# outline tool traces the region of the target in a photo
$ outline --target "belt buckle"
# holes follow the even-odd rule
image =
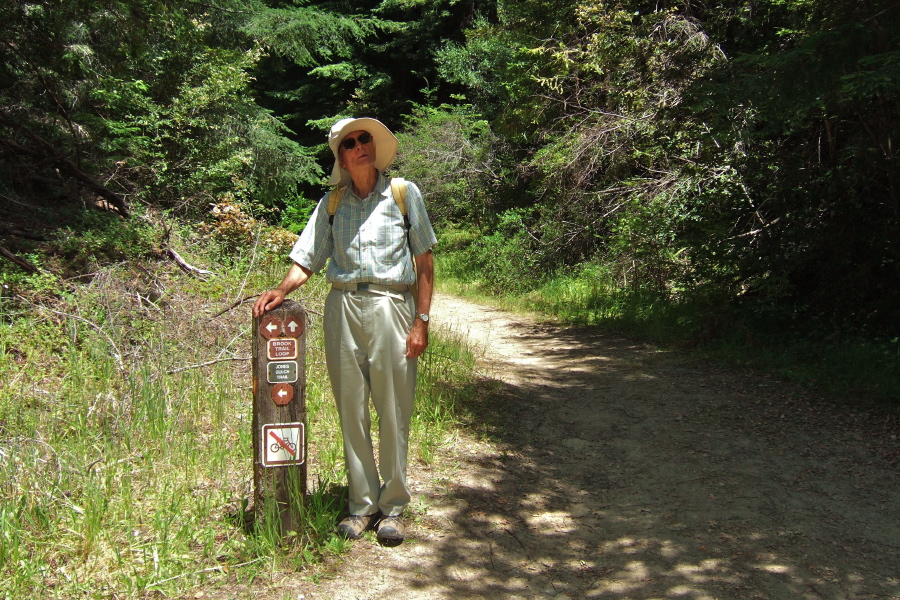
[[[369,290],[370,284],[368,283],[358,283],[357,286],[357,291],[362,292],[370,291]]]

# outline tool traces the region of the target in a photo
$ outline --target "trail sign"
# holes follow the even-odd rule
[[[284,423],[280,424],[263,425],[260,440],[263,445],[260,455],[264,458],[262,463],[264,467],[277,467],[303,464],[305,460],[304,451],[304,423]]]
[[[283,323],[279,318],[268,316],[270,317],[265,317],[259,325],[259,333],[266,338],[271,338],[280,336],[282,332]]]
[[[303,321],[294,317],[292,317],[283,322],[284,334],[290,337],[297,338],[303,333],[305,329]]]
[[[275,527],[283,534],[302,531],[301,515],[307,487],[306,447],[305,360],[306,349],[305,326],[306,312],[302,305],[292,300],[285,300],[282,304],[262,316],[253,318],[253,407],[254,503],[259,521],[275,517],[278,521]]]
[[[269,339],[267,345],[267,355],[269,360],[291,360],[297,358],[297,339],[293,338],[277,338],[275,339]]]
[[[278,405],[282,406],[288,404],[293,399],[294,395],[293,386],[285,383],[278,383],[271,389],[272,400]]]
[[[267,383],[293,383],[297,381],[299,370],[297,361],[283,361],[281,362],[269,362],[267,365]]]

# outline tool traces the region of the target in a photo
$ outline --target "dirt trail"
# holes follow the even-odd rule
[[[485,351],[482,366],[498,382],[491,412],[500,416],[491,442],[460,439],[435,469],[411,466],[414,492],[427,498],[405,544],[385,549],[368,539],[357,542],[334,576],[316,582],[283,580],[270,598],[343,599],[559,598],[820,599],[900,599],[900,442],[895,421],[818,406],[797,390],[758,376],[720,369],[593,330],[556,327],[440,295],[433,309],[435,325],[466,335]]]

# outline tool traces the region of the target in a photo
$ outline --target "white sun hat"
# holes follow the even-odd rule
[[[328,185],[347,185],[350,181],[350,173],[339,166],[339,145],[346,135],[355,131],[368,131],[373,137],[376,150],[375,168],[380,172],[385,170],[395,159],[399,145],[398,140],[386,126],[376,119],[370,118],[344,118],[333,125],[329,134],[328,143],[334,154],[335,162]]]

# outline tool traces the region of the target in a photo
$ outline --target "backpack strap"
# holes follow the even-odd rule
[[[390,183],[393,198],[403,216],[405,228],[409,231],[411,225],[405,200],[407,191],[407,183],[405,179],[401,178],[392,178]],[[327,206],[327,213],[329,217],[329,224],[333,226],[334,218],[347,186],[335,187],[329,194]]]
[[[417,286],[418,275],[415,257],[413,257],[410,236],[411,224],[406,203],[407,183],[405,179],[401,178],[391,178],[391,188],[393,197],[403,217],[406,230],[407,244],[410,252],[410,256],[415,276],[415,282],[409,287],[415,304],[418,300],[418,284]]]
[[[393,197],[404,219],[404,224],[408,232],[411,227],[411,225],[405,200],[407,191],[407,182],[402,178],[391,178],[391,188]]]
[[[334,216],[342,199],[346,186],[339,186],[341,187],[336,187],[330,192],[328,197],[327,212],[329,216],[329,224],[333,226]]]

